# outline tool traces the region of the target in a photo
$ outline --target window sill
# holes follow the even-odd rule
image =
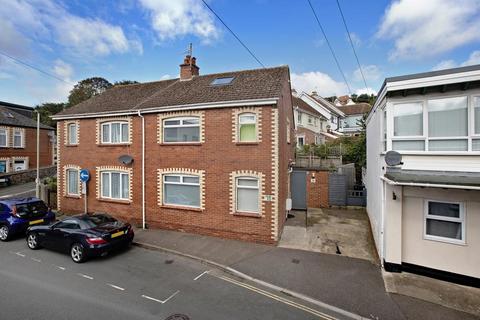
[[[423,239],[427,241],[431,241],[448,244],[463,246],[467,246],[467,243],[463,240],[457,240],[440,237],[425,235],[424,235]]]
[[[64,197],[74,199],[81,199],[81,196],[79,195],[75,195],[68,194],[64,195]]]
[[[163,146],[200,146],[204,143],[200,142],[176,142],[168,143],[162,142],[164,143],[158,143],[158,145]]]
[[[97,199],[102,202],[107,202],[120,204],[124,204],[128,205],[132,203],[130,202],[132,201],[128,200],[112,199],[102,198]]]
[[[245,144],[245,146],[252,145],[259,145],[260,142],[256,141],[258,142],[236,142],[236,145],[244,146]]]
[[[193,207],[182,206],[170,205],[166,205],[164,204],[159,207],[167,209],[172,209],[186,211],[203,212],[204,210],[204,209]]]
[[[240,212],[234,212],[233,215],[236,216],[250,217],[255,218],[262,218],[262,215],[259,213]]]
[[[66,147],[76,147],[79,145],[77,144],[65,144]]]
[[[434,155],[439,156],[478,156],[480,155],[480,151],[403,151],[393,150],[396,151],[402,155],[426,156],[430,156]],[[388,152],[387,151],[383,151],[379,154],[384,155]]]

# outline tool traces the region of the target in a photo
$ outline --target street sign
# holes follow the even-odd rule
[[[86,182],[90,179],[90,175],[88,170],[86,169],[82,169],[80,172],[80,180],[84,182]]]

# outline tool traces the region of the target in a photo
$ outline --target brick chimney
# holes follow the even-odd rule
[[[199,68],[196,64],[196,58],[191,56],[192,55],[186,55],[185,60],[184,58],[184,63],[180,65],[180,80],[191,80],[194,76],[198,76],[199,74]]]

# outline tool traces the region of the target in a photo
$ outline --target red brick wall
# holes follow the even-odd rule
[[[0,148],[0,157],[28,157],[29,168],[33,168],[37,166],[36,159],[36,137],[37,133],[35,128],[23,128],[25,131],[24,148],[15,148],[11,147],[7,148]],[[53,145],[48,134],[50,130],[40,129],[40,167],[48,166],[52,165],[53,161]],[[13,144],[13,127],[11,127],[9,134],[10,146],[14,145]]]
[[[232,108],[205,110],[205,143],[196,145],[158,145],[157,140],[157,114],[145,114],[146,130],[146,220],[149,226],[244,240],[271,243],[276,242],[272,235],[272,212],[273,202],[264,201],[265,209],[263,217],[239,216],[230,214],[230,173],[239,170],[251,170],[264,174],[265,180],[264,195],[273,195],[272,174],[272,114],[274,107],[262,107],[262,140],[257,144],[237,144],[232,141]],[[78,146],[64,146],[64,126],[61,121],[58,127],[60,159],[59,182],[60,202],[61,210],[65,212],[83,212],[83,199],[68,198],[63,195],[63,165],[75,165],[89,169],[92,177],[88,184],[89,190],[88,205],[90,211],[104,211],[126,220],[139,224],[142,220],[141,181],[141,119],[137,116],[133,116],[132,144],[128,146],[101,146],[96,144],[96,119],[80,119],[80,137]],[[159,207],[157,196],[157,169],[186,168],[200,170],[205,170],[205,211]],[[134,158],[132,179],[133,201],[127,204],[96,199],[96,187],[95,166],[116,166],[120,165],[117,159],[122,154],[129,154]],[[285,204],[288,170],[287,158],[293,158],[293,143],[287,147],[283,146],[278,150],[282,153],[279,170],[279,216],[285,217]],[[291,106],[291,100],[281,100],[278,111],[280,126],[285,128],[286,113]],[[281,144],[286,140],[285,129],[281,130]],[[285,98],[290,91],[289,86],[285,88]],[[289,115],[292,125],[294,119]]]
[[[327,207],[329,206],[328,199],[328,171],[307,171],[307,206],[309,207],[318,208]]]
[[[310,130],[307,129],[303,127],[298,127],[297,130],[297,136],[304,136],[305,138],[305,144],[315,144],[315,138],[316,134]]]

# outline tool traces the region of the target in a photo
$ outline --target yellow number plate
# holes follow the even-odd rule
[[[114,238],[124,235],[124,232],[122,231],[120,232],[118,232],[111,235],[111,238]]]
[[[33,225],[43,223],[44,221],[44,219],[41,219],[37,220],[31,221],[30,220],[29,225]]]

